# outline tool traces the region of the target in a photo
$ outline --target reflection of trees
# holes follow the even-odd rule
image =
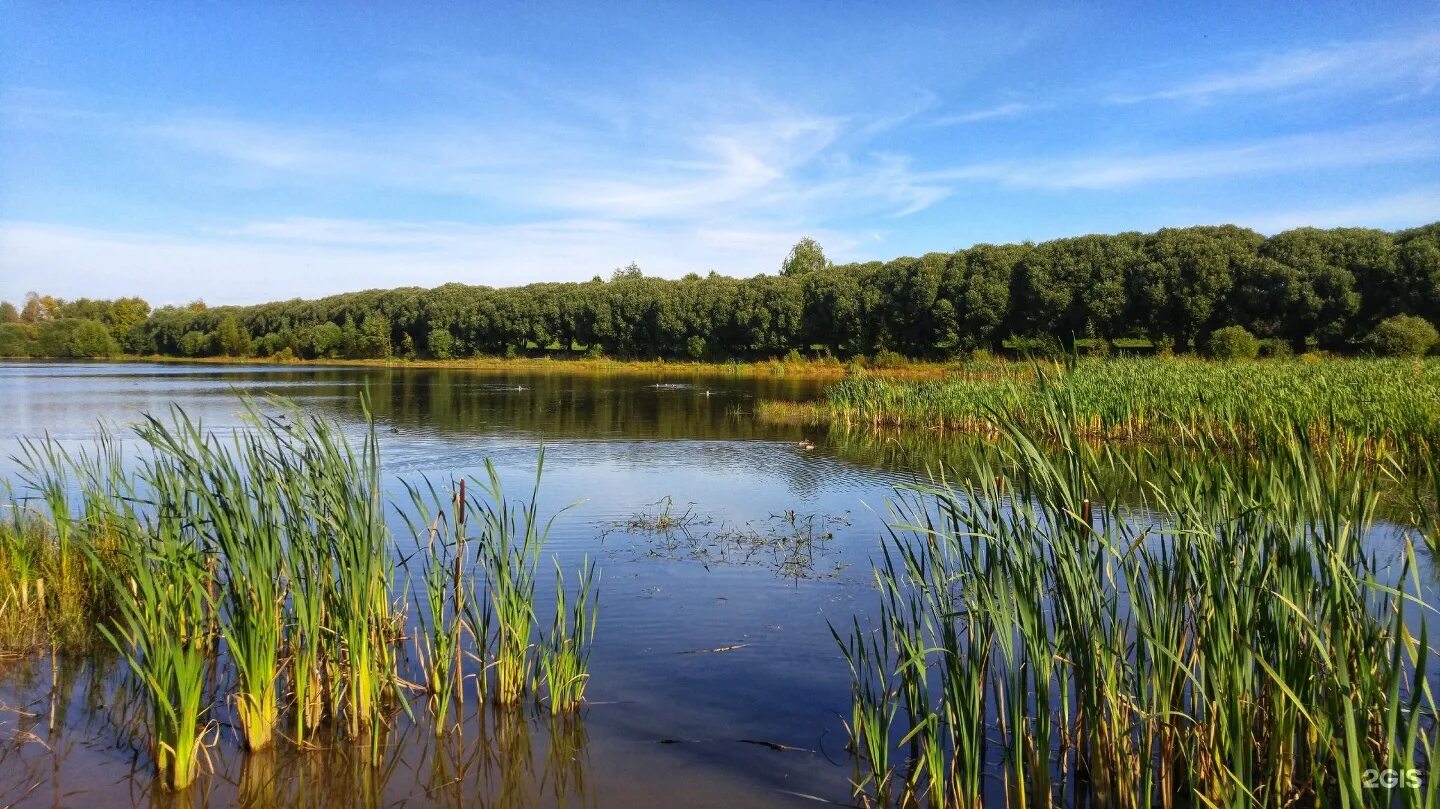
[[[212,394],[231,395],[233,389],[262,391],[292,399],[350,421],[361,418],[360,391],[369,389],[372,411],[381,422],[404,430],[474,433],[477,429],[500,427],[555,437],[738,439],[789,437],[792,431],[759,424],[749,417],[736,418],[736,408],[747,414],[756,400],[809,398],[819,394],[820,382],[790,379],[686,379],[685,387],[655,388],[656,380],[630,377],[585,376],[569,374],[497,374],[462,369],[396,368],[321,368],[258,374],[235,371],[221,375],[234,389],[219,384],[207,389]]]

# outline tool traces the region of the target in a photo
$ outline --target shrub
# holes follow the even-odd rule
[[[1417,357],[1425,355],[1440,339],[1435,326],[1425,319],[1411,315],[1396,315],[1380,322],[1366,339],[1366,345],[1374,353],[1382,356],[1401,357]]]
[[[1280,338],[1267,338],[1260,341],[1259,348],[1259,354],[1262,357],[1273,358],[1288,358],[1293,356],[1293,350],[1289,342]]]
[[[894,369],[906,367],[908,365],[908,361],[904,356],[897,352],[889,350],[880,350],[875,355],[872,363],[872,367],[880,369]]]
[[[705,356],[708,350],[706,341],[703,337],[697,336],[692,336],[687,340],[686,347],[686,352],[692,358],[699,359]]]
[[[1246,329],[1236,324],[1215,330],[1210,336],[1206,344],[1207,352],[1212,358],[1226,360],[1253,359],[1259,355],[1260,341]]]

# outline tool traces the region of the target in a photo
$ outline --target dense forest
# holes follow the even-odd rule
[[[0,303],[0,356],[215,355],[293,358],[465,357],[562,351],[619,357],[750,358],[788,355],[885,355],[940,359],[1005,347],[1057,352],[1081,344],[1102,349],[1121,339],[1144,339],[1159,350],[1187,351],[1228,344],[1240,333],[1263,353],[1302,351],[1421,353],[1434,343],[1434,323],[1440,322],[1440,222],[1395,233],[1371,229],[1296,229],[1269,237],[1232,225],[1066,238],[1037,244],[977,245],[965,250],[878,262],[833,265],[812,240],[801,240],[775,273],[740,279],[712,273],[673,280],[647,277],[634,265],[584,283],[540,283],[506,289],[450,283],[433,289],[399,288],[245,306],[206,307],[202,302],[153,310],[140,298],[65,301],[32,293],[20,308]]]

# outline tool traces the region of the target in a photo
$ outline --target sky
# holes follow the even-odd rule
[[[890,259],[993,243],[1229,222],[1271,233],[1297,226],[1404,228],[1440,219],[1440,2],[1103,4],[794,2],[658,3],[92,2],[0,0],[0,298],[19,302],[29,290],[68,298],[139,295],[155,303],[248,303],[372,288],[583,280],[635,261],[647,275],[774,273],[793,242],[810,235],[837,261]]]

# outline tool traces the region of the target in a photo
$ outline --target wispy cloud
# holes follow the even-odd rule
[[[1000,105],[968,112],[946,115],[935,118],[930,123],[935,126],[943,126],[976,123],[1000,119],[1013,118],[1032,111],[1037,108],[1032,104],[1020,102],[1009,102]]]
[[[1327,47],[1302,49],[1259,57],[1250,64],[1230,70],[1215,72],[1158,89],[1111,96],[1111,102],[1126,104],[1162,100],[1208,101],[1228,95],[1286,92],[1351,90],[1394,84],[1396,90],[1426,94],[1440,82],[1440,29],[1415,32],[1402,37],[1334,44]]]
[[[1332,132],[1280,137],[1219,146],[1133,154],[1107,154],[1070,158],[980,163],[960,166],[928,175],[932,180],[966,182],[984,181],[1012,187],[1058,190],[1084,189],[1100,191],[1163,182],[1284,173],[1415,161],[1440,155],[1440,125],[1428,123],[1417,125],[1369,127]]]
[[[161,235],[26,222],[0,222],[0,253],[6,270],[0,283],[0,299],[17,299],[31,288],[66,297],[165,293],[155,303],[176,303],[202,296],[211,303],[254,303],[282,296],[317,296],[359,289],[438,285],[451,282],[504,286],[538,280],[584,280],[635,260],[647,273],[674,277],[717,268],[731,274],[774,272],[786,251],[804,232],[782,227],[655,226],[600,220],[571,219],[509,226],[484,226],[453,222],[428,223],[307,218],[251,222],[187,235]],[[843,258],[855,243],[840,233],[820,229],[809,234],[821,239],[833,255]],[[98,260],[103,260],[104,273],[93,272]]]
[[[1418,222],[1440,220],[1440,186],[1426,186],[1391,195],[1329,205],[1299,207],[1281,211],[1268,211],[1240,217],[1237,221],[1265,233],[1273,233],[1297,227],[1353,227],[1364,226],[1386,228],[1400,227]]]

